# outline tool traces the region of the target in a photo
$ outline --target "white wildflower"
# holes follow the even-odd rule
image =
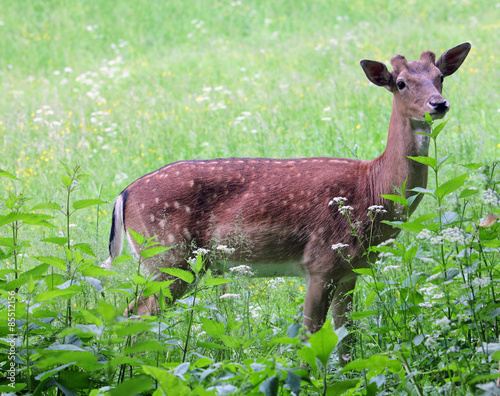
[[[276,288],[277,283],[286,283],[285,279],[281,277],[277,277],[279,278],[272,279],[267,282],[267,285]]]
[[[480,287],[486,287],[490,284],[491,280],[489,277],[478,277],[480,278],[475,278],[472,282],[473,286]]]
[[[341,249],[349,246],[348,244],[340,243],[336,244],[335,244],[331,246],[332,250],[339,250]]]
[[[386,272],[393,269],[398,269],[401,267],[398,265],[390,265],[385,267],[384,266],[383,271]]]
[[[442,236],[435,236],[430,239],[430,244],[433,245],[439,245],[443,244],[443,240],[445,238]]]
[[[350,212],[354,210],[355,209],[351,206],[347,205],[343,206],[339,206],[338,210],[341,214],[345,215],[350,213]]]
[[[491,189],[488,189],[484,191],[483,196],[484,203],[488,205],[494,206],[498,206],[500,201],[499,196],[497,192]]]
[[[451,322],[447,317],[443,317],[443,318],[437,320],[433,323],[438,327],[440,327],[442,331],[445,331],[450,330],[451,326]]]
[[[378,213],[387,213],[387,212],[384,208],[384,206],[380,205],[373,205],[367,208],[369,212]]]
[[[437,340],[433,337],[429,335],[428,335],[424,343],[427,348],[431,349],[435,349],[437,345]]]
[[[199,249],[193,251],[193,253],[196,257],[198,254],[205,255],[209,253],[211,252],[207,249],[203,248],[199,248]]]
[[[231,254],[235,252],[235,248],[230,248],[225,245],[218,245],[216,248],[216,250],[221,251],[223,253],[227,254]]]
[[[222,295],[221,294],[220,299],[233,299],[241,297],[241,295],[239,294],[238,294],[227,293]]]
[[[320,119],[323,121],[331,121],[331,117],[324,117]]]
[[[444,239],[450,242],[463,242],[465,238],[465,234],[464,233],[460,228],[456,227],[451,227],[453,228],[448,228],[443,230],[441,233]]]
[[[431,231],[427,229],[423,229],[416,237],[418,239],[427,240],[431,239]]]
[[[394,256],[394,254],[390,252],[382,252],[379,254],[379,258],[383,258],[390,257]]]
[[[440,272],[437,273],[432,275],[427,278],[427,282],[428,280],[429,282],[435,280],[433,279],[437,279],[442,276],[442,273]]]
[[[460,348],[457,346],[452,346],[448,348],[447,353],[456,353],[460,352]]]
[[[239,266],[233,267],[229,269],[229,272],[234,275],[245,275],[250,276],[254,275],[253,271],[252,271],[251,267],[245,265],[241,265]]]
[[[380,247],[389,245],[395,242],[396,240],[393,238],[391,238],[384,241],[377,245],[377,247]]]
[[[422,308],[432,308],[433,304],[430,302],[425,302],[423,303],[419,303],[418,305]]]

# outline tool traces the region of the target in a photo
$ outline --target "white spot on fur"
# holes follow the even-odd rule
[[[174,202],[174,206],[177,210],[180,206],[179,202],[175,201]]]
[[[145,208],[145,204],[143,202],[141,205],[141,209],[144,209]]]
[[[173,234],[169,234],[167,237],[167,239],[169,243],[173,243],[175,240],[175,238]]]
[[[155,216],[154,215],[150,215],[150,221],[153,222],[155,221]]]
[[[161,220],[159,223],[159,227],[163,229],[165,226],[166,222],[165,220]]]
[[[194,185],[194,180],[190,180],[189,185],[191,187],[195,186]]]
[[[185,206],[185,209],[186,213],[190,213],[191,212],[191,208],[189,206]]]
[[[159,201],[159,198],[157,197],[156,196],[155,201],[158,205]]]

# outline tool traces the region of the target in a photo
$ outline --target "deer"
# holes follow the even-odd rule
[[[429,137],[430,127],[425,118],[427,112],[433,120],[444,118],[451,106],[442,95],[443,80],[457,71],[468,55],[471,45],[467,41],[444,52],[437,60],[434,51],[423,51],[418,60],[408,61],[400,54],[391,58],[392,71],[382,62],[362,59],[360,65],[369,81],[375,85],[385,88],[394,95],[386,148],[378,158],[371,160],[323,157],[282,159],[262,158],[229,158],[200,160],[196,159],[174,162],[141,177],[125,188],[117,198],[113,209],[107,266],[122,252],[124,232],[136,253],[140,247],[130,237],[129,228],[149,238],[156,236],[162,245],[172,247],[159,259],[148,259],[145,263],[148,270],[159,282],[170,277],[158,269],[171,267],[191,270],[187,259],[197,247],[210,248],[214,241],[220,243],[229,242],[236,231],[248,242],[245,246],[235,246],[227,261],[228,265],[245,264],[252,268],[255,277],[306,276],[306,290],[302,323],[311,334],[318,331],[325,321],[330,307],[336,329],[348,324],[348,311],[352,306],[357,275],[355,269],[368,268],[373,258],[365,254],[369,244],[376,245],[397,236],[398,230],[381,221],[402,219],[407,214],[392,201],[380,196],[393,193],[406,182],[405,198],[415,195],[409,208],[410,215],[417,207],[423,196],[410,190],[417,187],[427,187],[428,167],[407,157],[429,155]],[[128,311],[137,303],[136,315],[156,315],[159,305],[157,296],[151,296],[132,303]],[[174,300],[183,296],[190,286],[179,278],[168,286]],[[367,209],[373,206],[382,208],[374,219],[367,216]],[[346,216],[347,205],[350,218],[356,229],[356,236]],[[345,357],[345,349],[339,347],[339,355]],[[206,266],[216,266],[215,262],[208,262]]]

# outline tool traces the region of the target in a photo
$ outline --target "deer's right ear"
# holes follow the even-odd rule
[[[385,65],[381,62],[363,59],[359,62],[368,79],[375,85],[384,87],[390,91],[391,91],[392,76]]]

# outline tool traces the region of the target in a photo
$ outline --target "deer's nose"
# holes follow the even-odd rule
[[[435,112],[439,113],[443,113],[448,111],[450,107],[448,101],[443,99],[439,100],[431,100],[429,103]]]

